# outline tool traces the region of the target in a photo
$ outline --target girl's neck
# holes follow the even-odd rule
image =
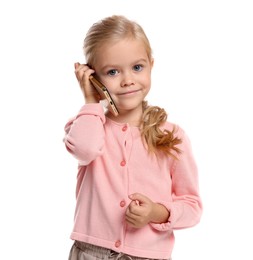
[[[142,117],[142,110],[139,111],[141,112],[138,112],[135,110],[132,111],[120,112],[118,116],[116,117],[111,114],[112,113],[107,112],[106,116],[112,120],[119,123],[127,123],[131,126],[139,127],[141,123]]]

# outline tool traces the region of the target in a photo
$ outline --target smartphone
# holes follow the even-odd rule
[[[119,112],[108,90],[104,84],[102,83],[96,78],[92,75],[90,75],[89,80],[90,80],[92,84],[98,92],[101,97],[102,100],[106,99],[108,103],[107,109],[115,116],[118,116],[119,114]]]

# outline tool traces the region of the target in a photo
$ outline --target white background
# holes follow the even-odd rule
[[[72,227],[75,199],[76,161],[66,151],[62,142],[64,125],[79,109],[83,103],[81,92],[75,78],[73,63],[84,61],[82,50],[83,39],[88,28],[99,19],[112,14],[122,14],[141,23],[149,38],[153,49],[155,63],[149,100],[152,104],[164,107],[169,113],[169,120],[179,124],[184,128],[190,137],[199,168],[201,194],[204,205],[204,213],[200,224],[193,228],[174,232],[177,238],[172,260],[253,259],[252,242],[253,197],[252,184],[253,168],[252,164],[253,126],[252,122],[253,54],[253,10],[251,1],[240,0],[186,1],[156,1],[138,0],[117,1],[109,0],[93,1],[12,0],[0,2],[0,94],[1,136],[0,149],[1,153],[0,174],[0,247],[1,259],[10,260],[16,259],[59,260],[67,259],[72,242],[69,238]]]

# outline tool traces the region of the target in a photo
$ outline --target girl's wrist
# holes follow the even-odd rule
[[[158,203],[154,203],[153,215],[152,218],[151,222],[161,224],[161,223],[165,223],[168,222],[169,216],[170,218],[170,213],[168,209],[163,205]]]
[[[86,104],[93,103],[98,103],[97,99],[92,96],[88,96],[90,97],[85,97],[85,102]]]

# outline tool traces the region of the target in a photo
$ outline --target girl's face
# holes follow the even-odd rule
[[[121,115],[130,112],[142,112],[142,103],[149,91],[151,86],[151,70],[154,62],[149,60],[146,50],[142,42],[134,39],[124,39],[112,44],[108,43],[103,44],[97,52],[96,57],[97,62],[94,64],[94,68],[98,77],[108,89]]]

